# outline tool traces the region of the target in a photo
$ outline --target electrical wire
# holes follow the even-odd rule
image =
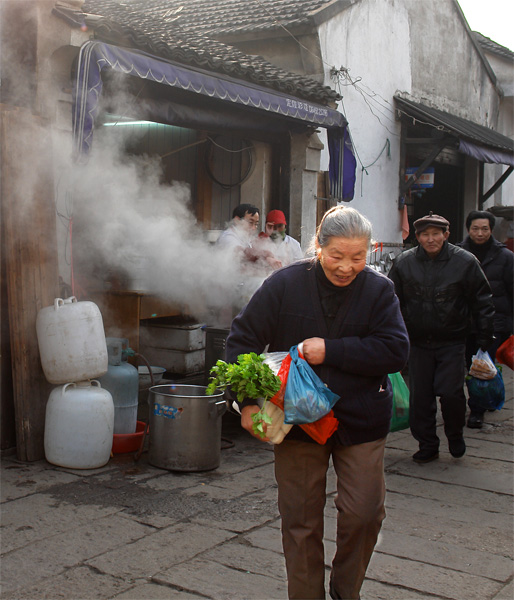
[[[398,134],[390,130],[387,126],[383,124],[380,118],[375,112],[369,101],[365,96],[379,104],[375,97],[380,97],[385,103],[390,105],[390,103],[372,90],[372,94],[362,90],[357,84],[362,80],[361,76],[353,80],[349,75],[349,70],[342,68],[338,70],[332,65],[328,63],[317,53],[313,51],[302,43],[287,27],[277,20],[264,4],[259,0],[254,0],[268,15],[271,18],[272,22],[281,28],[303,49],[321,61],[322,64],[329,67],[331,77],[335,74],[346,73],[347,75],[348,83],[342,84],[339,76],[336,78],[339,85],[338,93],[342,97],[341,85],[353,86],[359,92],[370,111],[380,123],[390,134],[398,137]],[[382,116],[394,123],[394,119],[380,111],[379,111]],[[381,107],[391,110],[390,106],[383,106]]]
[[[338,69],[328,63],[317,53],[306,46],[282,23],[274,17],[274,16],[260,0],[254,0],[266,13],[270,17],[272,22],[281,28],[303,49],[318,59],[326,66],[330,68],[330,74],[332,78],[337,77],[338,91],[341,97],[343,96],[341,87],[347,87],[351,86],[359,93],[373,115],[390,134],[399,137],[399,134],[392,131],[383,123],[375,111],[379,112],[385,118],[389,120],[394,124],[395,119],[381,111],[376,107],[371,106],[370,101],[374,102],[383,109],[394,112],[395,110],[404,115],[412,119],[414,124],[417,122],[434,128],[440,131],[444,130],[444,126],[438,126],[431,123],[427,123],[413,118],[402,110],[397,108],[388,100],[362,82],[362,77],[351,78],[349,74],[349,68],[342,68]],[[342,82],[340,75],[343,74],[347,82]]]

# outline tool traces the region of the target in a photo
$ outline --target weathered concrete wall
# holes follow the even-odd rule
[[[412,66],[412,95],[421,99],[425,98],[439,108],[489,127],[495,127],[498,112],[499,98],[494,84],[460,16],[453,0],[437,0],[437,2],[420,2],[416,0],[402,0],[409,14]]]

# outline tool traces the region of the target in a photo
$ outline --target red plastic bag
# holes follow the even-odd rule
[[[514,335],[512,335],[501,344],[496,353],[495,360],[505,365],[514,370]]]
[[[299,425],[308,435],[318,443],[324,445],[333,433],[337,430],[339,423],[334,414],[332,409],[329,413],[317,421],[312,423]],[[292,357],[288,354],[282,362],[281,366],[277,374],[281,381],[281,387],[279,391],[270,401],[284,411],[284,395]]]

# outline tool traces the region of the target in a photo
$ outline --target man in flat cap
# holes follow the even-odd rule
[[[396,258],[389,275],[394,284],[411,342],[409,362],[410,406],[410,426],[412,434],[419,444],[419,450],[412,456],[415,462],[426,463],[439,458],[439,439],[436,432],[437,396],[439,398],[450,454],[455,458],[463,457],[466,448],[463,436],[466,408],[464,391],[465,365],[465,343],[473,322],[477,333],[477,343],[485,350],[492,342],[494,309],[490,287],[477,259],[470,253],[449,243],[449,222],[444,217],[431,213],[414,222],[415,232],[419,245],[403,253]]]

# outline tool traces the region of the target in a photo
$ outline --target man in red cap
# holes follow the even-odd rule
[[[427,463],[439,457],[439,440],[436,429],[437,397],[440,397],[441,410],[450,453],[455,459],[465,455],[466,447],[463,436],[466,408],[466,399],[464,393],[465,363],[465,344],[473,323],[477,334],[477,343],[485,350],[492,342],[494,309],[490,287],[478,261],[472,254],[448,242],[450,224],[445,217],[431,213],[413,222],[419,246],[406,251],[397,257],[389,274],[394,284],[411,342],[409,361],[410,407],[410,426],[412,434],[419,444],[419,450],[412,457],[416,463]]]
[[[270,210],[266,217],[265,226],[265,233],[273,243],[272,250],[275,256],[282,264],[282,266],[286,266],[296,261],[304,258],[304,254],[298,241],[286,234],[286,227],[287,223],[285,215],[281,210]]]

